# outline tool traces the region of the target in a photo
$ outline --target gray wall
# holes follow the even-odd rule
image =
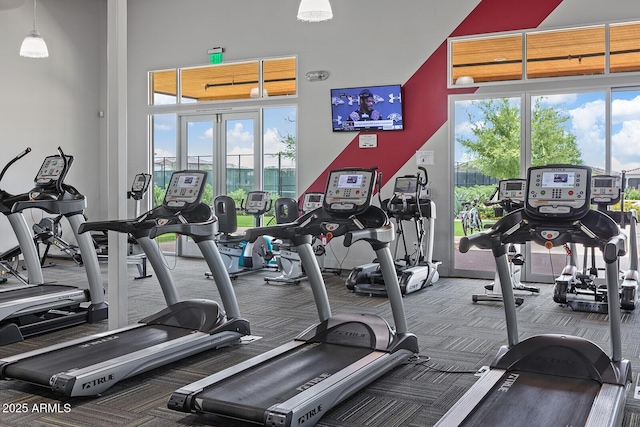
[[[105,55],[106,0],[46,0],[38,2],[37,28],[47,43],[50,54],[48,59],[27,59],[19,56],[20,44],[33,26],[33,0],[1,0],[0,5],[0,48],[2,101],[0,105],[0,120],[2,124],[0,168],[26,147],[32,147],[32,152],[12,167],[0,184],[0,188],[12,193],[24,193],[33,187],[33,180],[45,156],[56,154],[58,146],[76,159],[66,181],[88,195],[90,207],[87,212],[90,217],[97,216],[100,199],[100,168],[99,145],[103,140],[104,126],[97,114],[103,107]],[[5,216],[0,218],[0,251],[16,244]],[[43,215],[42,211],[32,210],[25,213],[29,221],[38,221]],[[69,228],[63,223],[63,229],[71,236]]]

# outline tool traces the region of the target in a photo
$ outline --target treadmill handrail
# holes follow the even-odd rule
[[[90,231],[114,231],[122,233],[129,233],[140,230],[150,230],[157,225],[155,220],[145,220],[140,222],[129,220],[107,220],[105,221],[96,221],[86,222],[80,225],[78,232],[81,234]]]
[[[488,230],[484,230],[461,238],[459,249],[463,254],[474,246],[483,249],[495,249],[503,244],[510,243],[520,244],[531,241],[544,246],[552,245],[559,246],[565,243],[576,243],[591,247],[599,247],[603,252],[610,240],[616,238],[620,240],[612,243],[617,249],[616,255],[608,257],[611,259],[624,254],[626,237],[612,218],[600,211],[590,210],[578,220],[573,220],[550,218],[544,220],[529,216],[524,209],[518,209],[509,213],[501,218]],[[548,231],[559,231],[559,236],[551,237],[544,235]],[[611,246],[610,251],[615,250]]]
[[[387,215],[380,207],[370,206],[367,210],[357,215],[345,216],[329,213],[322,207],[300,217],[293,222],[268,226],[250,228],[245,231],[245,240],[252,243],[260,236],[267,235],[277,238],[290,240],[297,236],[309,235],[313,236],[330,234],[334,237],[346,235],[350,233],[356,233],[356,240],[362,240],[366,234],[368,241],[384,244],[390,242],[395,238],[395,234],[389,235],[389,226],[390,222]],[[361,234],[357,232],[367,230]]]

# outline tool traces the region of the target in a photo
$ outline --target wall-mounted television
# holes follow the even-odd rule
[[[332,128],[334,132],[351,131],[380,131],[403,130],[403,118],[401,85],[395,85],[355,87],[351,88],[331,89]]]

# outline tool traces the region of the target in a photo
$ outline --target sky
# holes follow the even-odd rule
[[[576,135],[578,144],[582,153],[582,157],[586,164],[596,167],[605,167],[604,153],[606,129],[605,114],[605,92],[590,92],[588,93],[574,93],[554,95],[545,95],[541,102],[562,109],[569,115],[570,119],[566,125],[568,131]],[[612,92],[612,103],[611,110],[612,114],[611,133],[612,155],[612,170],[618,172],[624,170],[628,171],[640,167],[640,152],[637,148],[640,137],[640,90],[629,90],[625,91]],[[472,137],[471,128],[465,109],[473,108],[470,101],[457,101],[455,109],[455,134],[459,136]],[[465,153],[461,146],[456,142],[455,156],[456,162],[463,162],[469,159],[469,153]],[[513,102],[519,102],[519,98],[515,98]]]

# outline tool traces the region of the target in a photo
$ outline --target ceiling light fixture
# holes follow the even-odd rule
[[[461,76],[457,78],[455,84],[458,85],[467,85],[474,84],[474,78],[471,76]]]
[[[36,29],[36,22],[37,0],[34,0],[33,29],[28,35],[27,35],[22,43],[20,50],[20,56],[31,58],[47,58],[49,55],[47,46],[44,40]]]
[[[258,87],[253,87],[250,92],[250,97],[253,98],[259,98],[260,96],[260,91]],[[262,97],[268,97],[268,91],[264,88],[263,87],[262,93]]]
[[[329,0],[301,0],[298,11],[297,19],[306,22],[320,22],[332,19],[333,15],[331,6]]]

